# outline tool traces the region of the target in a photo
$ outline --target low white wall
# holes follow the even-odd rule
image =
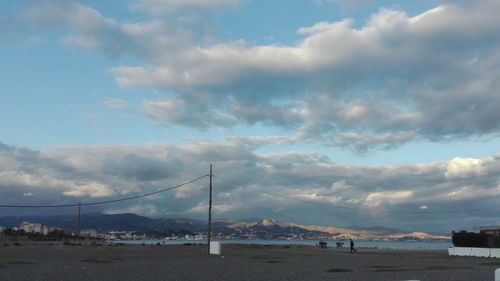
[[[500,249],[498,248],[492,248],[491,251],[491,257],[498,258],[500,258]]]
[[[459,247],[451,247],[447,249],[450,256],[466,256],[483,257],[487,257],[500,258],[500,248],[479,248]]]
[[[471,248],[471,256],[478,257],[490,257],[491,251],[491,249],[489,248]]]
[[[457,256],[471,256],[472,248],[464,247],[454,247],[454,255]]]

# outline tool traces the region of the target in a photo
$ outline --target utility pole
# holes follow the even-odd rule
[[[212,164],[210,164],[209,185],[209,204],[208,223],[208,231],[207,240],[208,248],[208,252],[210,255],[210,250],[211,232],[211,221],[212,203]]]
[[[81,202],[79,202],[78,205],[77,211],[76,224],[76,228],[75,233],[76,231],[76,236],[79,237],[80,233],[80,220],[81,206]]]

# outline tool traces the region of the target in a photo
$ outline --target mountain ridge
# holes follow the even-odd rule
[[[392,228],[380,227],[357,227],[353,229],[331,226],[325,226],[305,225],[268,219],[260,219],[254,222],[242,221],[233,221],[225,219],[212,221],[212,231],[224,237],[274,239],[340,239],[391,240],[444,240],[450,237],[435,235],[422,232],[410,232]],[[207,221],[195,219],[175,218],[150,218],[131,213],[117,214],[85,213],[81,215],[81,229],[93,229],[101,232],[116,231],[130,231],[144,233],[153,233],[164,235],[174,233],[180,235],[198,233],[207,233]],[[75,229],[75,216],[69,215],[60,215],[56,216],[16,216],[0,217],[0,226],[9,227],[17,227],[24,221],[28,221],[71,230]]]

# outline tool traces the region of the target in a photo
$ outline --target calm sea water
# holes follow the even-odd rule
[[[452,246],[452,241],[355,241],[355,247],[362,248],[394,249],[429,250],[444,250]],[[248,244],[271,245],[316,245],[320,240],[221,240],[221,244]],[[200,244],[206,244],[206,241],[200,240],[123,240],[119,241],[112,241],[112,243],[139,244],[155,245],[158,243],[168,245],[191,243]],[[336,241],[326,241],[329,247],[336,247]],[[337,241],[340,242],[344,242],[343,247],[349,247],[349,241]]]

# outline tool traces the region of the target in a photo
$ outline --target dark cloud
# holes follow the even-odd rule
[[[103,173],[117,176],[125,178],[131,178],[140,181],[149,181],[165,179],[174,174],[182,167],[175,163],[171,163],[154,158],[131,154],[121,156],[116,157],[112,156],[104,160],[103,167],[104,165]]]
[[[483,159],[455,158],[445,162],[384,166],[343,165],[333,162],[323,154],[289,152],[269,154],[256,153],[253,145],[243,145],[240,139],[234,139],[234,143],[195,143],[179,146],[160,144],[144,146],[120,145],[66,147],[40,152],[4,145],[0,153],[0,192],[4,204],[42,204],[90,202],[150,192],[180,183],[196,177],[208,174],[208,164],[214,164],[215,216],[235,219],[253,216],[259,216],[292,221],[299,223],[316,223],[336,225],[347,225],[349,221],[356,224],[369,225],[383,224],[390,226],[428,230],[448,231],[467,226],[467,222],[490,223],[495,221],[498,206],[500,163],[498,156]],[[179,189],[152,197],[113,205],[100,206],[93,210],[112,212],[132,211],[151,216],[172,216],[202,218],[206,216],[208,178]],[[20,151],[29,152],[33,157],[15,157]],[[470,209],[493,208],[477,213]],[[337,206],[352,208],[339,210]],[[72,168],[60,170],[59,166]],[[432,214],[437,211],[450,213]],[[424,204],[428,209],[421,209]],[[448,219],[450,223],[442,224]]]

